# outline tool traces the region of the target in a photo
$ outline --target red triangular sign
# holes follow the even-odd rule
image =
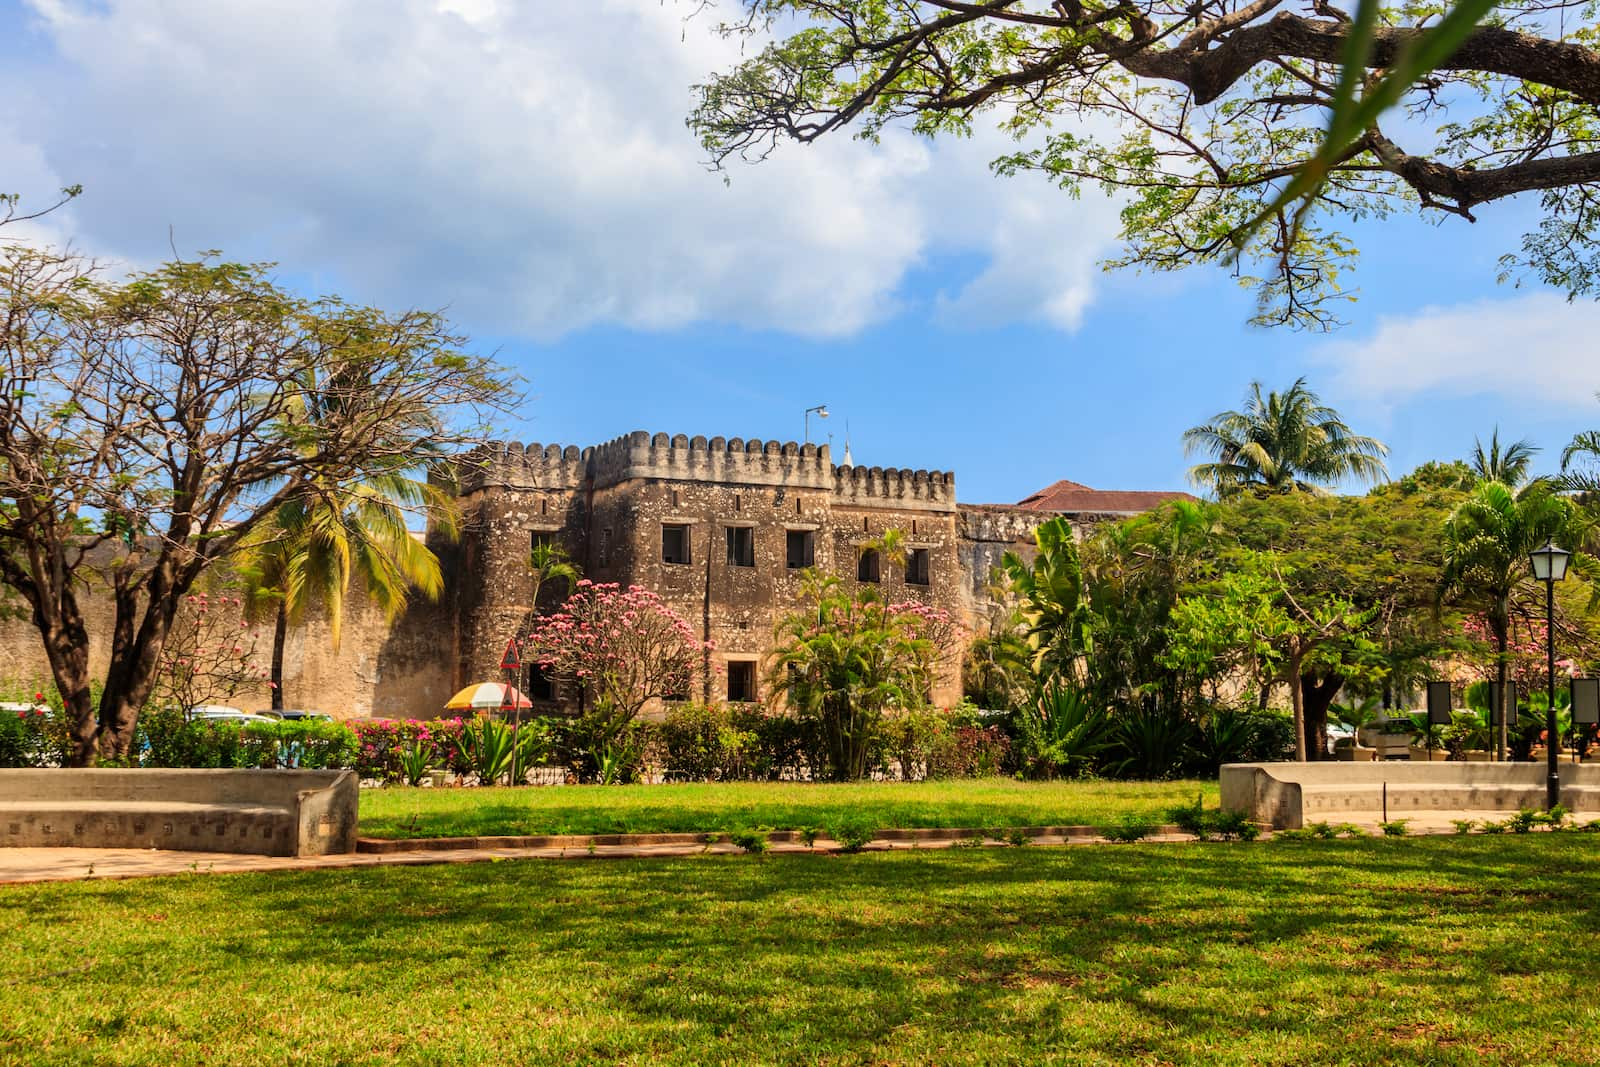
[[[522,667],[516,641],[514,638],[509,640],[500,665],[501,670],[518,670]]]

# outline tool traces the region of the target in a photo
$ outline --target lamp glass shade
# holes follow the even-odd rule
[[[1569,552],[1548,541],[1544,546],[1531,552],[1529,556],[1534,576],[1538,581],[1564,581],[1570,556]]]

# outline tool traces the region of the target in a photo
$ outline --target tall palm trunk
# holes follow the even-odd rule
[[[271,662],[271,706],[273,710],[282,710],[284,706],[284,654],[288,623],[288,608],[284,601],[280,599],[276,613]]]

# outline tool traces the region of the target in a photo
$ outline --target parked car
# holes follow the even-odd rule
[[[187,716],[190,721],[227,721],[244,723],[255,722],[272,722],[277,721],[272,715],[248,713],[239,708],[223,705],[197,705],[188,709]]]
[[[333,721],[333,717],[328,714],[313,710],[303,709],[260,710],[257,714],[273,717],[286,721]]]

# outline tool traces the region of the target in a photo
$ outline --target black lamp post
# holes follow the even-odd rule
[[[1530,559],[1534,577],[1546,584],[1547,616],[1547,646],[1548,696],[1546,742],[1548,771],[1547,780],[1547,810],[1559,805],[1559,781],[1558,758],[1559,738],[1556,721],[1553,584],[1564,579],[1571,554],[1548,540],[1544,546],[1531,552]]]

